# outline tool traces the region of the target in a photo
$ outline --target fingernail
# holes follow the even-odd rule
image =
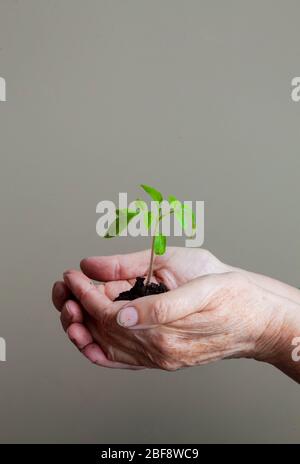
[[[117,320],[118,324],[124,327],[130,327],[136,325],[138,321],[138,314],[135,308],[133,307],[127,307],[125,308],[120,310],[117,316]]]

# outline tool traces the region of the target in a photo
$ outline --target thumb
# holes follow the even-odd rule
[[[211,295],[215,290],[219,276],[215,275],[210,275],[197,278],[180,287],[166,293],[150,296],[140,298],[126,304],[117,314],[117,320],[118,324],[124,327],[133,329],[148,328],[152,326],[166,324],[182,318],[192,313],[201,311],[207,304]]]

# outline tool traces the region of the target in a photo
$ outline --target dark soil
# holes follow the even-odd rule
[[[158,294],[163,293],[168,291],[167,287],[163,283],[155,284],[157,283],[152,283],[145,285],[144,283],[145,277],[137,277],[136,281],[134,285],[130,290],[122,292],[119,295],[114,301],[127,300],[133,300],[142,297],[150,295]]]

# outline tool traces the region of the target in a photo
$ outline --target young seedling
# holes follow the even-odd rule
[[[140,215],[147,230],[151,233],[152,237],[151,252],[146,281],[144,285],[145,277],[137,277],[135,285],[128,291],[122,293],[115,300],[132,300],[139,297],[169,291],[163,283],[158,284],[151,282],[153,275],[154,264],[156,255],[164,255],[167,245],[167,237],[160,229],[161,224],[166,217],[173,214],[182,229],[186,232],[190,231],[194,234],[196,226],[196,220],[195,215],[192,209],[184,203],[178,201],[176,197],[171,194],[166,201],[160,192],[154,188],[144,184],[140,186],[151,197],[151,209],[149,210],[146,203],[140,199],[135,200],[133,203],[134,208],[116,209],[116,216],[113,222],[109,227],[104,238],[111,238],[120,235],[134,218]]]

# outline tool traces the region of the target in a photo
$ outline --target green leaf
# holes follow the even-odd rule
[[[161,193],[152,187],[144,184],[141,184],[141,186],[146,193],[148,193],[148,194],[154,201],[158,201],[159,203],[163,201],[163,197]]]
[[[153,220],[153,216],[151,212],[151,211],[146,212],[148,213],[144,213],[144,222],[147,229],[149,230],[151,226]]]
[[[176,197],[172,195],[171,194],[168,198],[168,201],[171,206],[173,205],[171,204],[178,201]]]
[[[147,205],[145,201],[138,198],[139,199],[136,199],[134,203],[135,203],[136,208],[137,208],[141,211],[146,211],[148,209]]]
[[[182,205],[180,202],[179,204],[175,205],[178,207],[174,208],[174,214],[176,219],[184,230],[184,217]]]
[[[176,202],[176,204],[174,208],[174,214],[176,219],[184,230],[188,229],[189,223],[190,225],[191,223],[193,231],[196,227],[196,217],[194,211],[187,205],[180,202]]]
[[[109,227],[104,238],[112,238],[119,235],[128,225],[131,220],[141,212],[139,211],[135,211],[127,209],[116,209],[116,218],[113,222]]]
[[[188,205],[184,204],[183,206],[184,208],[185,218],[189,217],[192,222],[192,228],[195,229],[196,227],[196,216],[193,210]]]
[[[166,236],[160,233],[160,234],[155,236],[154,243],[154,251],[156,255],[162,255],[165,253],[166,249],[166,243],[167,241]]]

